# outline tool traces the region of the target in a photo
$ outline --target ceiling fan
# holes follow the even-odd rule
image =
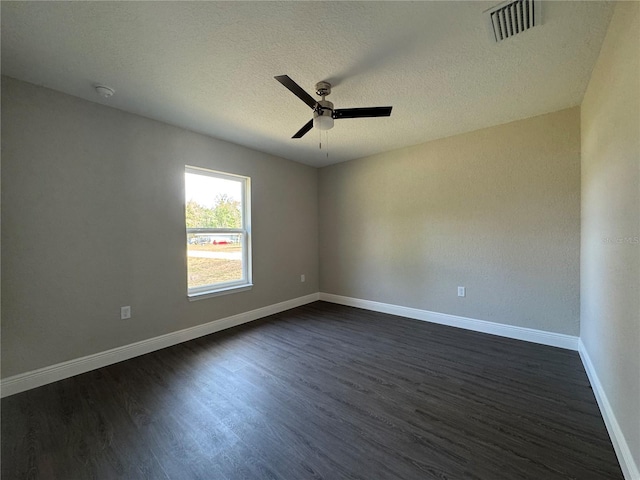
[[[381,107],[352,108],[344,109],[335,109],[332,102],[325,100],[325,97],[331,93],[331,84],[325,81],[316,83],[316,94],[323,99],[317,101],[287,75],[281,75],[273,77],[304,102],[313,110],[313,119],[303,126],[292,138],[301,138],[313,127],[323,130],[328,130],[332,128],[334,123],[334,119],[376,117],[381,117],[390,116],[392,108],[391,106]]]

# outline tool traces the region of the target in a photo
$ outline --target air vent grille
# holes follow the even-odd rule
[[[501,4],[487,11],[488,19],[493,37],[497,43],[499,42],[534,27],[540,23],[540,2],[537,0],[516,0]]]

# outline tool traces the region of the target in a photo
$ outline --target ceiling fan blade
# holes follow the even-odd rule
[[[317,103],[315,99],[305,91],[294,81],[286,75],[281,75],[273,77],[282,84],[311,108],[314,109]]]
[[[333,115],[334,119],[351,118],[377,117],[390,116],[392,108],[390,105],[386,107],[373,107],[359,108],[339,109],[335,109]]]
[[[311,119],[308,123],[303,126],[292,138],[300,138],[306,134],[313,126],[313,119]]]

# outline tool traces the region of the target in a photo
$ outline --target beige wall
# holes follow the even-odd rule
[[[320,230],[320,287],[323,292],[572,335],[579,334],[580,141],[578,107],[320,169],[319,182]],[[466,298],[457,298],[457,286],[466,286]]]
[[[318,291],[317,256],[317,170],[158,122],[4,77],[2,90],[2,378],[269,305]],[[251,291],[191,302],[186,297],[186,277],[183,174],[185,163],[250,176],[252,180],[253,279],[255,286]],[[133,318],[124,322],[118,317],[122,305],[132,305]],[[307,282],[299,283],[304,272]]]
[[[581,268],[581,339],[591,360],[635,460],[636,468],[640,466],[640,209],[640,2],[622,2],[617,5],[584,99],[581,111],[582,137],[582,231]]]

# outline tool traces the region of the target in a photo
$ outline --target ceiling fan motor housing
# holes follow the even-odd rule
[[[331,85],[330,83],[325,81],[321,81],[316,84],[316,94],[322,97],[324,97],[330,94],[331,92]]]
[[[325,100],[318,101],[316,109],[314,111],[313,126],[320,130],[328,130],[332,128],[334,124],[334,120],[333,116],[334,106],[332,102]]]

